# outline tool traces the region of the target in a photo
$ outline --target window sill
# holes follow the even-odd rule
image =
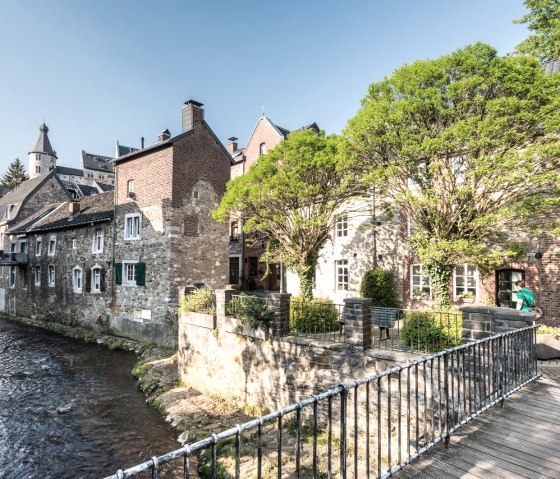
[[[82,290],[81,289],[79,290],[76,289],[72,291],[74,292],[72,293],[77,294],[82,294]]]

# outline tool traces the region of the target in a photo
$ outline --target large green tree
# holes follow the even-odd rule
[[[24,166],[20,160],[17,158],[11,162],[7,171],[2,177],[0,181],[0,186],[12,189],[16,187],[24,181],[29,179]]]
[[[519,249],[511,242],[512,232],[528,230],[544,211],[544,204],[555,192],[556,169],[560,155],[558,139],[560,114],[560,75],[545,76],[539,62],[531,56],[499,57],[493,47],[478,43],[434,60],[420,61],[401,67],[383,81],[372,84],[356,116],[351,119],[345,132],[347,143],[355,161],[384,194],[387,200],[409,218],[415,230],[411,244],[428,271],[437,306],[450,307],[450,278],[454,265],[465,263],[473,264],[486,271],[519,254]]]
[[[534,55],[543,62],[560,59],[560,0],[524,0],[524,4],[530,11],[515,23],[527,24],[528,29],[535,32],[517,46],[517,51],[521,53]]]
[[[243,230],[247,233],[262,232],[269,240],[265,258],[269,261],[282,261],[298,275],[300,282],[300,294],[307,299],[312,299],[312,281],[321,249],[329,238],[338,214],[350,207],[348,200],[362,192],[362,182],[353,176],[350,170],[346,168],[339,153],[339,138],[308,130],[291,133],[287,139],[259,159],[246,174],[230,181],[218,209],[214,213],[214,218],[221,221],[227,221],[231,215],[241,214],[244,219]]]

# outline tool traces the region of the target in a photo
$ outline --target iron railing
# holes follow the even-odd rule
[[[442,441],[447,445],[450,437],[455,431],[492,406],[503,402],[509,395],[538,377],[534,348],[536,327],[528,327],[444,350],[350,383],[341,385],[282,409],[216,434],[128,469],[119,471],[106,479],[133,478],[150,472],[152,477],[170,477],[162,470],[167,467],[184,478],[199,477],[233,477],[237,478],[258,477],[294,477],[387,478]]]
[[[346,337],[343,333],[344,321],[344,305],[336,304],[326,301],[305,301],[291,300],[289,313],[290,317],[290,335],[310,338],[327,341],[344,342]]]
[[[409,310],[393,308],[372,307],[371,314],[373,327],[372,342],[372,347],[376,348],[416,352],[434,352],[461,344],[462,340],[462,316],[460,312]]]

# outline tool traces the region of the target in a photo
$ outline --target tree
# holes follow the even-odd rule
[[[339,138],[307,130],[291,133],[288,138],[258,160],[246,174],[230,181],[218,209],[212,214],[216,220],[225,221],[233,214],[241,214],[245,220],[243,228],[246,233],[262,233],[268,240],[264,259],[268,262],[282,261],[298,275],[300,282],[300,294],[307,299],[312,299],[312,283],[321,249],[329,238],[337,217],[348,206],[348,200],[356,196],[362,191],[361,182],[353,177],[350,170],[345,168],[338,149]]]
[[[515,21],[515,23],[528,24],[528,29],[535,32],[522,42],[516,48],[517,52],[525,54],[531,54],[537,57],[540,61],[545,62],[556,59],[560,59],[560,0],[524,0],[524,5],[531,11],[520,19]]]
[[[520,253],[520,248],[511,239],[512,234],[525,231],[545,213],[544,205],[555,193],[556,168],[560,157],[559,140],[560,75],[545,76],[542,67],[535,58],[529,56],[499,57],[492,47],[479,43],[433,60],[419,61],[400,68],[382,81],[371,85],[359,111],[350,121],[345,132],[347,145],[355,161],[383,193],[386,199],[410,220],[415,231],[411,244],[428,272],[438,307],[450,307],[450,279],[454,266],[466,263],[477,265],[485,273]]]
[[[8,170],[2,177],[0,181],[0,186],[12,189],[16,187],[24,181],[29,179],[24,166],[20,160],[17,157],[9,166]]]

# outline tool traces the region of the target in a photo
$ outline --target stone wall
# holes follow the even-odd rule
[[[533,324],[533,313],[519,311],[511,308],[488,307],[482,306],[464,306],[460,308],[463,316],[463,342],[467,342],[488,337],[493,335],[511,331],[529,326]]]

